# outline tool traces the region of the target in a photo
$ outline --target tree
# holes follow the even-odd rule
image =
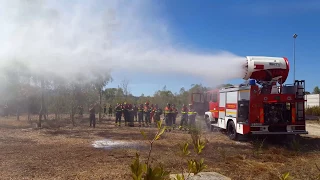
[[[189,103],[190,101],[190,93],[187,91],[186,91],[184,87],[182,87],[179,92],[178,97],[179,104],[185,104],[185,105]]]
[[[232,84],[228,83],[226,84],[222,84],[221,87],[223,88],[233,86]],[[246,83],[246,82],[245,81],[245,83]]]
[[[313,91],[313,94],[320,94],[320,90],[318,86],[316,86]]]
[[[106,102],[108,102],[110,104],[114,103],[113,100],[114,100],[116,96],[117,88],[108,88],[104,90],[103,93],[105,97]]]
[[[121,83],[121,87],[123,91],[124,97],[125,95],[125,100],[127,100],[127,97],[130,93],[128,86],[129,84],[129,80],[127,79],[123,79]]]
[[[205,87],[201,84],[192,84],[190,89],[189,92],[194,93],[202,93],[207,91],[211,88]]]
[[[96,74],[98,73],[94,74],[95,78],[93,81],[93,85],[98,93],[99,95],[99,106],[100,104],[99,111],[99,121],[101,121],[101,112],[103,108],[102,107],[102,98],[103,88],[107,85],[109,81],[112,81],[112,79],[110,75],[108,74]]]
[[[44,85],[45,87],[44,83],[44,79],[42,77],[41,82],[41,106],[39,114],[39,118],[38,127],[41,128],[42,126],[42,117],[46,118],[45,112],[46,110],[44,99]]]
[[[312,94],[308,91],[305,91],[305,94]]]

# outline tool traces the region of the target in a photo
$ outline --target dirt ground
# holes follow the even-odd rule
[[[21,117],[19,122],[13,117],[0,119],[0,169],[1,179],[101,179],[130,179],[130,165],[137,151],[146,159],[148,147],[140,132],[138,127],[115,127],[112,119],[105,119],[97,124],[95,129],[88,127],[88,119],[78,120],[74,128],[66,118],[60,121],[50,120],[44,123],[44,128],[40,129],[35,128],[35,123],[26,122],[25,117]],[[320,171],[316,168],[316,164],[320,165],[320,137],[314,136],[302,136],[296,141],[288,143],[275,143],[268,140],[263,142],[250,139],[246,142],[238,142],[229,140],[222,132],[204,132],[203,137],[207,139],[207,144],[202,155],[208,167],[205,171],[214,171],[234,179],[273,179],[279,179],[279,175],[289,172],[292,179],[314,179],[320,175]],[[153,163],[162,163],[166,169],[174,173],[180,173],[182,168],[186,166],[186,160],[179,156],[179,144],[191,140],[190,135],[186,132],[176,130],[164,134],[162,138],[155,143],[152,156]],[[116,142],[127,142],[126,146],[119,145],[107,148],[93,148],[94,141],[107,139]],[[155,132],[156,128],[140,128],[150,134]],[[134,142],[137,146],[130,146],[129,142]]]
[[[308,131],[310,135],[317,136],[319,136],[320,138],[320,123],[310,123],[308,124],[307,125],[307,131]]]

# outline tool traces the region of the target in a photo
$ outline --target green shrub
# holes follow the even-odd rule
[[[160,139],[161,135],[165,132],[165,128],[162,124],[162,121],[157,121],[157,126],[158,130],[152,139],[150,140],[147,139],[147,135],[144,131],[140,131],[143,137],[147,140],[148,140],[149,145],[149,151],[148,155],[147,160],[146,162],[141,162],[140,160],[140,156],[137,152],[136,154],[136,158],[135,158],[130,166],[132,180],[163,180],[170,179],[169,176],[170,172],[165,170],[161,164],[157,165],[153,165],[150,161],[153,145],[154,142]]]
[[[288,171],[287,173],[283,174],[280,176],[279,177],[280,180],[290,180],[291,179],[290,174]]]
[[[162,134],[164,133],[166,128],[162,125],[162,121],[158,121],[157,124],[158,130],[152,139],[148,139],[146,134],[144,131],[140,131],[143,137],[148,140],[149,146],[149,151],[146,162],[142,162],[140,159],[140,156],[137,152],[135,158],[130,166],[132,180],[165,180],[170,179],[170,171],[166,171],[161,164],[157,165],[151,163],[150,160],[154,142],[160,139]],[[191,138],[193,147],[196,154],[193,158],[187,160],[187,166],[188,178],[192,172],[195,175],[203,171],[207,166],[204,162],[204,159],[199,157],[206,145],[206,141],[201,139],[201,131],[195,128],[190,130]],[[189,157],[190,153],[189,148],[189,143],[186,143],[180,146],[183,157]],[[184,169],[181,175],[177,174],[175,180],[185,180],[184,173]]]

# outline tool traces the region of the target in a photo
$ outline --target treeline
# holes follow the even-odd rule
[[[306,115],[319,116],[320,116],[320,108],[319,106],[316,106],[312,107],[306,108]],[[313,90],[312,94],[320,94],[320,88],[317,86],[315,86]],[[306,94],[311,94],[310,92],[306,92]]]
[[[39,115],[39,124],[41,127],[41,121],[47,118],[47,114],[54,114],[56,119],[60,118],[62,114],[69,114],[72,121],[78,112],[78,107],[82,106],[86,112],[92,104],[97,104],[101,107],[105,105],[120,103],[125,102],[135,104],[141,104],[147,101],[154,104],[157,104],[161,107],[163,107],[168,103],[176,104],[179,108],[182,104],[190,103],[191,92],[203,92],[210,89],[199,84],[194,84],[187,88],[181,88],[178,93],[173,93],[164,86],[162,90],[156,91],[153,96],[147,96],[143,95],[136,97],[131,94],[128,89],[129,81],[125,80],[120,84],[118,88],[108,88],[108,83],[113,80],[109,74],[105,74],[91,73],[89,79],[87,74],[74,77],[71,79],[62,78],[52,75],[35,74],[35,73],[26,71],[23,67],[15,66],[14,68],[8,69],[0,74],[0,80],[1,84],[0,91],[1,96],[0,103],[0,114],[16,115],[18,121],[21,114],[27,114],[29,119],[30,115]],[[98,107],[99,115],[99,119],[101,119],[101,108]]]
[[[127,91],[125,87],[113,88],[105,89],[103,93],[104,94],[105,102],[109,104],[115,105],[116,103],[120,103],[125,102],[133,104],[143,104],[148,101],[152,104],[158,104],[160,108],[161,107],[165,107],[167,103],[175,104],[175,105],[179,107],[183,104],[189,104],[191,100],[191,94],[197,92],[204,92],[209,90],[209,88],[204,86],[200,84],[192,84],[190,88],[188,89],[182,87],[178,93],[175,93],[169,90],[168,90],[165,85],[161,90],[156,91],[152,96],[146,96],[142,94],[138,97],[133,96],[132,94],[128,94],[126,93]]]
[[[306,108],[306,115],[316,116],[320,116],[320,107],[319,106],[316,106],[312,107]]]

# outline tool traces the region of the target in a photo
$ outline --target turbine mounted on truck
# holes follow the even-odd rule
[[[295,80],[294,84],[284,85],[289,73],[289,63],[287,58],[283,57],[247,56],[246,61],[243,67],[244,71],[243,80],[249,80],[248,83],[230,87],[212,90],[205,93],[193,93],[191,99],[195,109],[200,115],[204,115],[205,119],[211,128],[219,128],[227,130],[228,136],[232,139],[237,139],[239,134],[245,135],[250,134],[273,134],[277,135],[284,134],[309,134],[306,130],[305,115],[305,101],[304,97],[305,91],[305,80]]]

